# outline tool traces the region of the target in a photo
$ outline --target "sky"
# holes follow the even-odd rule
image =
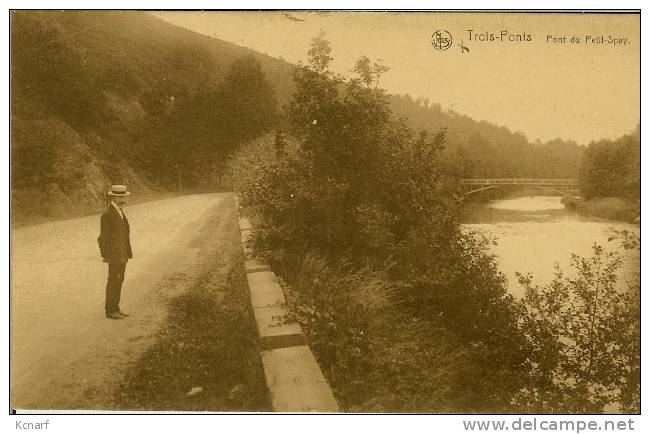
[[[544,142],[558,137],[584,144],[604,138],[615,138],[633,130],[640,119],[640,16],[632,14],[483,13],[399,12],[268,12],[175,12],[153,12],[161,19],[203,34],[231,42],[292,63],[305,62],[311,40],[323,30],[332,47],[332,70],[349,75],[356,60],[363,55],[380,60],[391,69],[383,76],[380,85],[392,93],[409,94],[414,98],[427,98],[447,109],[524,133],[532,141],[539,139]],[[434,47],[433,34],[443,36],[437,40]]]

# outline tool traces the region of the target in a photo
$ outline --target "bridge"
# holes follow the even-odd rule
[[[579,192],[579,183],[578,179],[562,178],[551,179],[547,178],[470,178],[468,179],[461,179],[460,184],[467,189],[464,193],[467,196],[486,190],[502,187],[513,186],[523,186],[547,189],[558,193],[564,196],[575,197],[574,193]]]

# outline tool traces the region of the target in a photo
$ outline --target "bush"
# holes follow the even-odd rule
[[[507,412],[512,410],[510,402],[515,384],[508,366],[496,366],[488,362],[491,357],[485,346],[463,343],[457,335],[433,320],[428,320],[404,310],[401,302],[406,284],[389,278],[386,270],[373,270],[369,268],[353,269],[346,263],[334,264],[313,252],[307,254],[293,276],[291,285],[282,283],[295,317],[300,323],[319,362],[343,410],[353,412],[467,412]]]
[[[521,282],[527,289],[523,302],[522,326],[531,345],[534,364],[532,372],[534,380],[532,387],[524,389],[517,397],[517,403],[532,411],[584,413],[602,412],[606,407],[635,412],[640,411],[640,285],[638,280],[625,286],[618,285],[616,273],[621,264],[621,258],[614,254],[606,254],[601,246],[594,245],[592,257],[572,256],[572,264],[578,276],[569,280],[558,267],[555,279],[546,287],[533,286],[531,276],[521,276]]]
[[[256,221],[254,246],[295,289],[296,315],[306,328],[310,342],[341,400],[350,408],[371,408],[374,404],[405,411],[448,409],[481,411],[506,408],[512,395],[523,385],[527,370],[526,343],[518,329],[516,305],[506,293],[504,278],[498,271],[493,257],[487,254],[486,241],[460,231],[454,188],[440,167],[440,154],[445,142],[445,131],[416,133],[400,121],[392,121],[384,92],[375,87],[383,67],[357,62],[359,77],[344,84],[328,70],[329,44],[318,37],[310,51],[310,65],[295,71],[296,92],[286,111],[286,126],[291,138],[287,144],[281,132],[246,145],[232,161],[243,201]],[[369,296],[384,299],[381,308],[370,308],[363,300]]]

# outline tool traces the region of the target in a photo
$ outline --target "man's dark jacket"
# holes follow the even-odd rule
[[[132,256],[130,241],[130,228],[126,216],[122,217],[115,207],[111,204],[101,218],[101,231],[98,240],[101,255],[107,263],[126,263]]]

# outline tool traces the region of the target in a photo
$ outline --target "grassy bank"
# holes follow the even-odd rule
[[[338,267],[316,255],[307,255],[290,279],[290,283],[282,282],[292,313],[300,323],[343,412],[453,413],[458,412],[501,413],[514,411],[509,401],[511,395],[509,391],[519,379],[509,377],[507,368],[492,364],[486,354],[491,351],[484,346],[469,345],[461,340],[437,321],[425,318],[405,307],[400,295],[403,283],[391,281],[386,274],[366,268],[354,272],[343,265]]]
[[[118,391],[115,398],[117,408],[139,410],[207,411],[270,411],[264,379],[242,267],[236,266],[229,276],[226,287],[221,287],[210,279],[211,274],[207,273],[192,289],[173,299],[169,308],[168,322],[159,335],[156,342],[143,356],[127,376],[124,384]],[[202,387],[202,392],[193,396],[186,396],[195,387]]]
[[[577,212],[582,215],[627,222],[631,223],[636,222],[639,215],[639,211],[635,206],[625,199],[616,197],[596,198],[588,200],[578,199],[567,197],[563,197],[562,204],[568,209]]]

